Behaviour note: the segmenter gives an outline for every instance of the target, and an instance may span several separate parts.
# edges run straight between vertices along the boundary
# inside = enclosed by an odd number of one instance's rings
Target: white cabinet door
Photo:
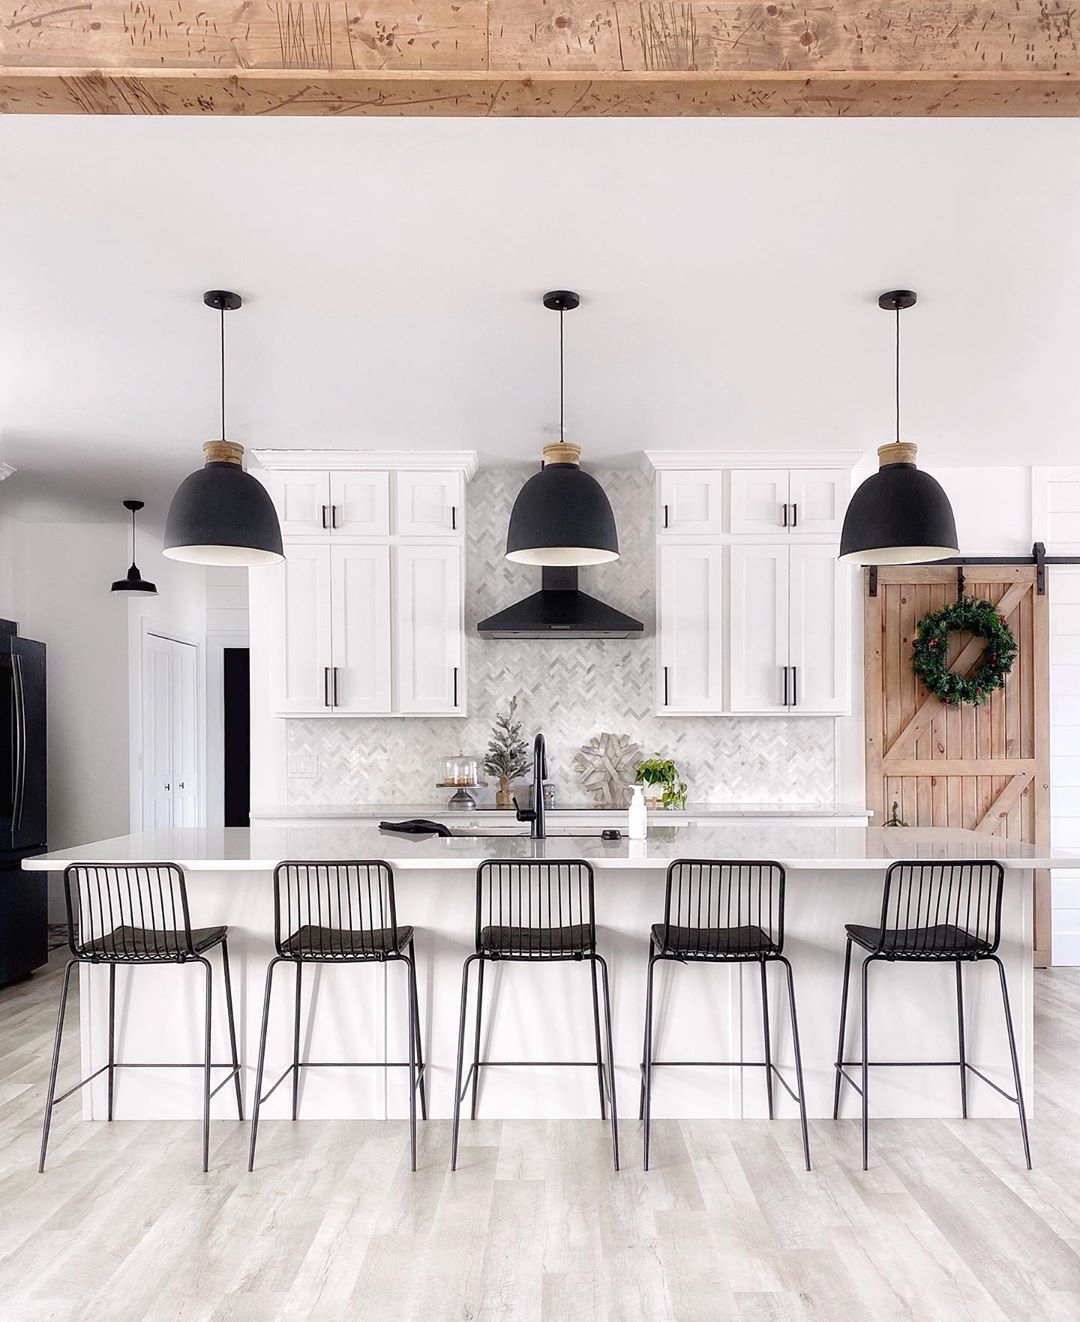
[[[330,668],[332,664],[331,607],[331,546],[324,544],[292,544],[282,565],[274,567],[267,593],[273,614],[273,623],[269,634],[272,706],[276,715],[325,714],[330,711]]]
[[[847,470],[825,469],[797,469],[790,472],[789,498],[789,530],[797,534],[840,534],[850,490],[850,475]]]
[[[721,546],[661,545],[658,552],[660,568],[658,710],[665,712],[721,712],[723,705],[723,550]]]
[[[198,823],[199,791],[198,738],[198,652],[196,646],[175,640],[171,642],[172,652],[172,826],[177,827],[196,827]]]
[[[786,516],[789,512],[789,473],[787,469],[764,470],[746,470],[736,469],[731,471],[731,509],[730,532],[736,534],[773,535],[787,526]]]
[[[445,536],[463,532],[462,475],[458,472],[420,472],[402,471],[395,474],[395,519],[394,532],[400,536]]]
[[[334,471],[329,474],[330,492],[330,522],[333,538],[386,536],[389,532],[389,474],[385,471]]]
[[[850,634],[851,580],[849,567],[837,561],[835,545],[796,545],[790,548],[790,616],[791,710],[796,712],[832,714],[846,712],[850,707]]]
[[[325,470],[276,470],[272,473],[271,490],[279,518],[283,538],[326,537],[330,522],[330,476]]]
[[[395,710],[404,713],[454,714],[464,712],[462,660],[462,546],[441,544],[394,547],[395,653]]]
[[[658,477],[659,506],[658,533],[717,534],[723,532],[723,471],[685,471],[663,470]]]
[[[335,712],[342,714],[388,714],[391,710],[391,629],[389,548],[384,545],[342,545],[332,547],[331,572],[333,660],[331,699]]]
[[[167,829],[172,826],[172,753],[173,731],[172,694],[173,682],[171,640],[149,633],[143,637],[141,664],[141,830]]]
[[[788,662],[789,547],[785,545],[746,545],[731,546],[730,623],[730,710],[737,712],[766,712],[783,711],[785,706],[785,668]]]

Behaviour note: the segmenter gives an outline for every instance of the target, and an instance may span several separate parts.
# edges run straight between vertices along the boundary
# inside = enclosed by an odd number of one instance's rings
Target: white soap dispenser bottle
[[[647,808],[644,798],[644,785],[635,783],[632,788],[632,798],[628,813],[628,837],[632,840],[644,840],[647,836]]]

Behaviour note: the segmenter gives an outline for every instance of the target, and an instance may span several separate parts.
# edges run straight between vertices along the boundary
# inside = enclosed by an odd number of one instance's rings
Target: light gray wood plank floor
[[[197,1122],[82,1123],[76,1101],[56,1112],[48,1173],[36,1174],[40,1116],[63,961],[0,996],[0,1322],[264,1322],[307,1319],[392,1322],[559,1322],[592,1318],[615,1322],[784,1322],[788,1319],[1075,1322],[1080,1313],[1080,969],[1036,974],[1036,1117],[1031,1126],[1035,1171],[1025,1172],[1014,1121],[882,1121],[873,1127],[871,1170],[861,1172],[857,1121],[812,1123],[814,1172],[803,1171],[797,1124],[786,1122],[656,1122],[653,1171],[640,1171],[640,1128],[624,1098],[624,1171],[613,1174],[606,1128],[598,1121],[464,1123],[461,1169],[448,1172],[449,1125],[422,1125],[419,1171],[409,1172],[404,1123],[266,1122],[256,1172],[245,1170],[247,1126],[215,1121],[209,1176],[199,1171]],[[69,1034],[62,1077],[75,1078],[77,1033]]]

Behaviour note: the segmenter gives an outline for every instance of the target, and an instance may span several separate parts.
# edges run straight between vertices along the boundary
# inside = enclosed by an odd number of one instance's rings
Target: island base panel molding
[[[809,1116],[830,1117],[846,922],[874,923],[879,917],[882,867],[828,872],[788,868],[786,948],[795,970]],[[475,899],[473,872],[431,868],[396,870],[398,912],[415,930],[430,1116],[451,1117],[462,957],[471,938]],[[482,1054],[490,1060],[595,1058],[593,1024],[579,1009],[589,994],[587,964],[537,968],[490,966]],[[685,969],[673,964],[656,979],[655,1054],[662,1060],[762,1058],[759,969]],[[301,1041],[305,1061],[404,1059],[408,1049],[401,967],[393,966],[306,969]],[[611,966],[617,1085],[629,1100],[638,1096],[649,926],[662,918],[664,872],[655,868],[596,872],[596,904],[601,946]],[[247,1114],[251,1105],[264,977],[273,949],[273,902],[270,871],[202,870],[188,873],[193,922],[228,925]],[[872,1058],[953,1060],[957,1052],[953,967],[907,969],[883,964],[872,968],[874,1005],[891,1007],[872,1019]],[[117,973],[118,1059],[157,1059],[163,1034],[177,1041],[177,1058],[199,1058],[201,1003],[181,968]],[[596,1070],[535,1071],[487,1066],[482,1073],[478,1113],[481,1118],[597,1118]],[[762,1070],[657,1069],[653,1097],[653,1117],[767,1117]],[[408,1117],[405,1071],[311,1069],[302,1076],[302,1119]],[[1002,951],[1013,1001],[1026,1093],[1032,1095],[1031,873],[1013,869],[1006,872]],[[873,1116],[960,1116],[956,1069],[874,1071]],[[965,970],[968,1058],[1004,1086],[1011,1075],[995,969]],[[202,1104],[197,1082],[179,1070],[121,1072],[116,1092],[117,1118],[197,1118]],[[107,970],[81,968],[82,1069],[88,1073],[107,1058]],[[276,978],[266,1069],[272,1080],[292,1061],[292,978]],[[780,970],[770,970],[773,1057],[782,1071],[794,1068]],[[983,1083],[970,1080],[970,1115],[1015,1118],[1014,1109]],[[289,1118],[292,1090],[283,1085],[263,1106],[264,1122]],[[105,1119],[104,1079],[84,1089],[85,1118]],[[797,1124],[797,1108],[782,1088],[776,1090],[778,1115]],[[857,1054],[857,1006],[849,1015],[849,1056]],[[214,1117],[229,1118],[231,1093],[214,1098]],[[215,1052],[227,1047],[215,1022]],[[469,1121],[462,1120],[462,1146],[469,1143]]]

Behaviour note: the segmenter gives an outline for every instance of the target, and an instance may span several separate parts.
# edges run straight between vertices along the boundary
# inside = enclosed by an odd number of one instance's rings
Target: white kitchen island
[[[649,929],[662,919],[665,869],[677,857],[779,861],[787,870],[785,951],[794,966],[809,1115],[830,1116],[846,922],[878,923],[884,869],[896,859],[999,859],[1006,869],[1000,954],[1008,974],[1028,1105],[1032,1100],[1032,869],[1076,863],[1027,846],[958,830],[716,822],[654,825],[647,841],[606,841],[559,826],[543,842],[512,834],[463,838],[413,837],[381,833],[374,824],[336,825],[298,821],[249,829],[191,829],[134,834],[28,859],[27,870],[60,870],[69,862],[173,861],[186,870],[192,926],[228,925],[246,1109],[250,1113],[264,976],[274,952],[272,870],[280,860],[385,859],[396,873],[398,923],[414,925],[430,1117],[451,1115],[462,962],[473,948],[476,865],[484,859],[587,859],[594,867],[598,945],[611,967],[614,1041],[621,1116],[636,1117]],[[484,1055],[499,1060],[591,1058],[595,1052],[587,965],[493,965],[485,998]],[[655,1015],[657,1059],[761,1059],[761,1004],[757,969],[666,965],[659,975]],[[306,977],[301,1054],[313,1060],[406,1059],[405,967],[393,965],[323,967]],[[877,964],[872,978],[871,1059],[955,1059],[957,1050],[953,968]],[[120,968],[117,981],[117,1060],[200,1060],[203,981],[188,968]],[[484,1117],[589,1117],[598,1115],[595,1069],[518,1070],[492,1066],[483,1072],[478,1113]],[[654,1117],[761,1117],[767,1113],[762,1071],[689,1068],[656,1071]],[[326,1118],[401,1117],[408,1115],[405,1070],[309,1069],[302,1078],[301,1117]],[[996,968],[984,963],[965,971],[968,1059],[1007,1089],[1011,1076]],[[880,1069],[872,1074],[872,1116],[959,1116],[957,1071]],[[137,1070],[117,1074],[117,1118],[195,1118],[202,1112],[199,1071]],[[80,1023],[84,1077],[106,1060],[107,972],[84,965],[80,971]],[[287,967],[276,977],[266,1077],[274,1080],[291,1059],[293,977]],[[785,1071],[793,1067],[785,994],[774,965],[770,989],[774,1058]],[[1015,1116],[1015,1108],[973,1076],[968,1090],[971,1116]],[[223,996],[215,980],[214,1060],[228,1059]],[[105,1079],[82,1090],[85,1118],[105,1116]],[[289,1090],[281,1087],[263,1108],[266,1120],[288,1115]],[[215,1117],[236,1117],[231,1088],[214,1098]],[[845,1055],[857,1057],[857,997]],[[778,1089],[777,1115],[795,1117],[795,1104]],[[846,1088],[843,1114],[857,1115],[857,1096]]]

